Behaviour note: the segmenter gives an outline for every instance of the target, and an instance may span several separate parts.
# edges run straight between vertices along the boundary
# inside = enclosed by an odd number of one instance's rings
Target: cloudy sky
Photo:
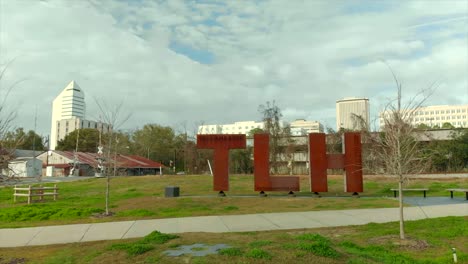
[[[180,129],[183,123],[191,130],[197,123],[216,124],[247,120],[261,120],[257,105],[274,100],[281,109],[286,121],[302,118],[321,121],[325,126],[335,128],[335,101],[347,97],[366,97],[370,99],[373,118],[395,93],[395,86],[390,71],[384,62],[391,66],[402,83],[405,96],[409,97],[436,82],[437,89],[425,104],[431,105],[468,104],[468,0],[389,1],[295,0],[259,1],[101,0],[15,0],[0,0],[0,63],[2,67],[10,63],[0,83],[4,96],[5,89],[20,80],[8,97],[9,107],[17,110],[16,126],[33,129],[36,108],[38,121],[37,130],[44,135],[49,134],[52,101],[71,80],[75,80],[85,92],[87,105],[87,118],[98,118],[98,113],[95,98],[117,103],[123,102],[125,111],[132,112],[132,117],[122,128],[132,129],[152,122]]]

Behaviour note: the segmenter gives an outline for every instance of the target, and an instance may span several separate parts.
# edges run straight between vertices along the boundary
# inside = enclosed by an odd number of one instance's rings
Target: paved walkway
[[[354,225],[363,225],[371,222],[380,223],[398,221],[398,208],[386,208],[382,209],[364,209],[297,212],[240,215],[210,216],[162,219],[115,222],[66,225],[8,229],[0,229],[0,247],[12,247],[57,244],[93,241],[122,239],[143,237],[155,230],[165,233],[208,232],[217,233],[295,229],[328,227]],[[468,202],[461,201],[457,204],[405,207],[405,220],[415,220],[448,216],[468,216]]]

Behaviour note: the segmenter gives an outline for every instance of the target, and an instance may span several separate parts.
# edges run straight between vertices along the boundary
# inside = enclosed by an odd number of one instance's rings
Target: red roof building
[[[43,153],[36,158],[40,159],[43,163],[43,167],[54,167],[54,175],[46,175],[51,176],[69,175],[71,170],[73,175],[88,176],[94,176],[100,171],[99,166],[99,161],[101,158],[103,167],[107,167],[113,171],[114,165],[117,170],[116,175],[160,175],[165,166],[158,162],[136,155],[125,155],[117,154],[116,156],[112,155],[108,159],[104,156],[96,153],[81,152],[63,151],[58,151],[54,150]]]

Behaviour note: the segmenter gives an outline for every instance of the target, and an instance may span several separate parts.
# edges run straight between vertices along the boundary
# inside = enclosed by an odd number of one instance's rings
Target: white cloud
[[[435,104],[468,104],[466,13],[468,9],[465,1],[448,1],[436,3],[408,1],[370,12],[347,12],[340,3],[324,1],[309,1],[289,3],[282,1],[229,1],[211,4],[188,1],[71,1],[0,1],[0,41],[1,63],[16,58],[1,84],[6,85],[20,79],[27,78],[11,95],[19,110],[18,125],[31,130],[35,104],[38,106],[40,120],[39,131],[48,133],[52,100],[70,80],[75,79],[86,92],[89,116],[97,116],[92,97],[117,101],[124,100],[127,108],[134,115],[126,126],[133,127],[152,122],[171,125],[186,121],[190,124],[202,120],[206,123],[216,123],[261,119],[256,107],[268,100],[276,100],[283,109],[285,118],[302,118],[315,119],[333,126],[335,100],[349,96],[369,97],[375,108],[394,92],[394,84],[389,70],[381,60],[385,60],[403,81],[409,95],[413,94],[433,81],[437,81],[440,88],[429,102]],[[190,56],[171,50],[170,43],[182,44],[194,50],[185,52],[203,51],[214,56],[213,64],[205,64],[192,60]]]

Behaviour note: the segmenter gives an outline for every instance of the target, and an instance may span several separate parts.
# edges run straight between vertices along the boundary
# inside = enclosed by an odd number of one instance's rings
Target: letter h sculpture
[[[361,138],[359,133],[350,132],[344,134],[344,154],[326,154],[326,135],[323,133],[313,133],[309,134],[309,138],[310,184],[310,191],[316,193],[328,191],[327,180],[327,169],[344,169],[346,174],[345,179],[345,192],[352,192],[354,196],[363,191],[362,162],[361,151]]]

